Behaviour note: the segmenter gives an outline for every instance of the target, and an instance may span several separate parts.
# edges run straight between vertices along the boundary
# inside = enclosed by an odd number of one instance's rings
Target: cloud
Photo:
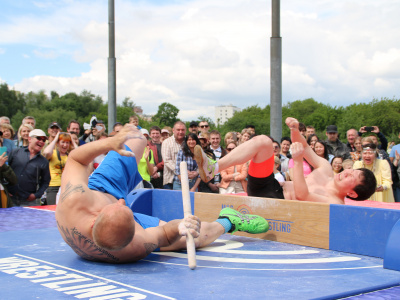
[[[37,57],[47,59],[53,59],[58,57],[59,55],[56,51],[52,50],[47,51],[33,50],[33,52]]]
[[[128,96],[148,114],[155,113],[162,102],[170,102],[180,109],[179,117],[185,120],[195,119],[198,114],[214,117],[214,106],[231,103],[242,108],[252,105],[264,106],[269,104],[270,49],[271,19],[270,3],[266,0],[202,0],[178,2],[159,6],[147,1],[135,2],[126,0],[116,2],[117,97],[120,101]],[[318,101],[335,105],[347,105],[354,102],[371,101],[373,97],[392,97],[396,94],[400,76],[398,67],[400,60],[400,34],[397,28],[397,12],[400,6],[396,1],[389,1],[384,5],[371,0],[355,0],[351,2],[329,0],[318,2],[288,0],[281,3],[281,29],[283,56],[282,76],[283,82],[283,102],[312,97]],[[20,15],[1,27],[0,38],[5,45],[24,42],[34,46],[36,55],[50,59],[59,56],[68,57],[90,66],[90,70],[73,77],[57,76],[37,76],[23,79],[14,86],[21,91],[55,90],[61,94],[72,91],[80,92],[86,89],[107,99],[107,73],[108,39],[107,6],[105,2],[93,1],[64,1],[58,6],[51,6],[51,2],[42,0],[40,9],[46,9],[46,15]]]

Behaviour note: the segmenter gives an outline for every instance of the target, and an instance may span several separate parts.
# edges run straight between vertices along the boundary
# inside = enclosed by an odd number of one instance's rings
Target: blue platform
[[[167,252],[153,253],[140,262],[121,265],[115,265],[85,261],[76,255],[62,239],[56,227],[54,212],[23,208],[0,209],[0,280],[2,284],[0,291],[1,299],[155,299],[163,298],[172,299],[249,299],[334,299],[400,285],[400,272],[384,269],[382,259],[378,258],[243,237],[224,234],[217,242],[197,252],[198,268],[192,272],[187,266],[186,252]]]

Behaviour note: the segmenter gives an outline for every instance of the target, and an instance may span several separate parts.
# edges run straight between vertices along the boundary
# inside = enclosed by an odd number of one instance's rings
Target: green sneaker
[[[223,218],[227,218],[232,223],[232,227],[229,233],[233,233],[237,231],[247,232],[252,234],[256,234],[263,233],[267,232],[269,228],[269,224],[265,219],[260,216],[256,215],[243,214],[233,209],[227,207],[222,209],[219,215],[219,219]]]
[[[208,182],[213,179],[216,173],[215,171],[216,167],[216,161],[208,157],[207,156],[202,149],[200,145],[196,145],[194,149],[194,159],[195,159],[197,163],[200,176],[203,181],[207,183]]]

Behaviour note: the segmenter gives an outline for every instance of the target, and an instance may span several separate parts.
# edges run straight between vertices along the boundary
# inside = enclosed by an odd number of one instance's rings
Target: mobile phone
[[[364,126],[365,131],[370,132],[374,130],[374,127],[370,127],[366,126],[365,128]]]
[[[4,153],[8,152],[7,151],[7,147],[2,146],[1,148],[0,146],[0,156]]]

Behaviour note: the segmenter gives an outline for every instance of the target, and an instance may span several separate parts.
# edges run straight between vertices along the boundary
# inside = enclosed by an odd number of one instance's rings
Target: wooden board
[[[247,236],[287,243],[329,249],[329,216],[330,204],[308,202],[276,199],[241,196],[229,195],[223,195],[204,193],[195,193],[194,212],[201,220],[210,222],[215,221],[221,209],[225,207],[230,207],[243,213],[250,214],[257,214],[267,219],[270,225],[270,229],[267,233],[255,235],[236,231],[235,235]]]

